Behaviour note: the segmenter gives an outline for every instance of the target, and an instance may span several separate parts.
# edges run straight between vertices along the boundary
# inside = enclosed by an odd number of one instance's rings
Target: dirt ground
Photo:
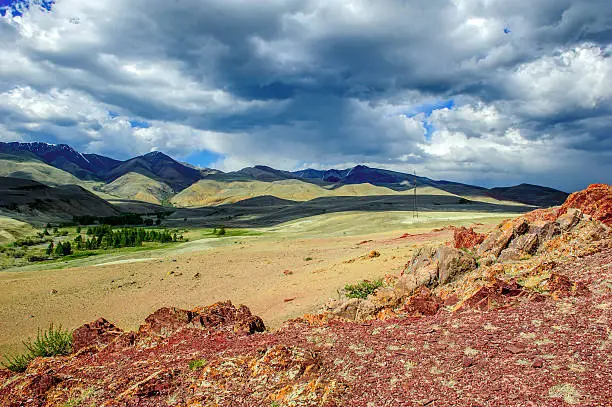
[[[399,273],[416,247],[425,243],[450,239],[452,232],[448,230],[437,232],[415,231],[407,229],[386,233],[318,238],[280,235],[250,237],[233,240],[229,245],[182,253],[178,251],[159,258],[115,261],[106,264],[51,270],[17,270],[0,272],[0,354],[11,353],[23,349],[22,340],[36,335],[37,329],[48,327],[50,323],[71,329],[102,316],[124,329],[134,329],[151,313],[162,306],[173,306],[187,309],[229,299],[234,303],[248,305],[255,314],[261,316],[268,328],[278,327],[283,321],[314,311],[329,299],[338,297],[338,292],[345,284]],[[380,257],[368,258],[368,253],[373,250],[380,252]],[[405,232],[416,235],[398,238]]]

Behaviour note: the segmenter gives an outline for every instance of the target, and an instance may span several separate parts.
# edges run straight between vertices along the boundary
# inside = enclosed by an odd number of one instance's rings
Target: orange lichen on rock
[[[461,227],[454,229],[453,237],[454,241],[454,247],[458,249],[470,249],[484,241],[486,235],[475,232],[472,228]]]
[[[568,198],[559,211],[558,215],[565,214],[569,208],[576,208],[609,226],[612,225],[612,186],[605,184],[592,184],[584,190],[572,193]]]

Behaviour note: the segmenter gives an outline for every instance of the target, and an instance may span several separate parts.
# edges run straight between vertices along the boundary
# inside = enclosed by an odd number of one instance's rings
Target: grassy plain
[[[417,219],[409,212],[340,212],[304,218],[269,227],[245,230],[227,229],[224,236],[214,235],[211,228],[192,228],[183,233],[189,242],[151,247],[117,249],[93,256],[64,259],[58,262],[16,268],[0,272],[0,353],[20,351],[22,339],[35,335],[38,327],[48,327],[51,322],[71,329],[102,316],[124,328],[135,329],[149,313],[164,305],[189,308],[228,299],[237,304],[244,303],[263,318],[268,327],[277,327],[287,319],[314,311],[346,284],[399,273],[415,249],[419,245],[450,239],[452,232],[448,230],[431,232],[446,225],[475,225],[481,229],[487,229],[504,218],[517,216],[511,213],[451,212],[421,213]],[[371,259],[366,255],[372,250],[380,251],[380,257]],[[410,236],[399,238],[407,232]]]

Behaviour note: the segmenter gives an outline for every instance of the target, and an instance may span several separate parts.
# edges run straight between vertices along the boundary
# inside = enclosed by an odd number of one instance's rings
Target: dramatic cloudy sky
[[[612,0],[430,0],[426,1],[246,0],[108,0],[0,1],[0,140],[43,141],[69,144],[82,151],[99,153],[122,159],[157,149],[195,164],[229,170],[259,163],[285,169],[345,167],[360,163],[398,170],[416,170],[419,175],[489,185],[508,185],[525,181],[573,190],[595,181],[612,183]]]

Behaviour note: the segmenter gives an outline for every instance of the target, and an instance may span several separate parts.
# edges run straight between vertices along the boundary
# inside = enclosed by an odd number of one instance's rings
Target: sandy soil
[[[85,259],[65,264],[66,268],[45,270],[22,268],[0,272],[0,355],[22,350],[22,340],[35,336],[38,328],[47,328],[50,323],[71,329],[102,316],[125,329],[135,329],[150,313],[163,306],[190,308],[229,299],[236,304],[247,304],[255,314],[261,316],[269,328],[276,328],[284,321],[316,310],[329,299],[338,297],[338,292],[345,284],[367,279],[375,279],[400,272],[416,247],[451,238],[451,231],[431,232],[432,228],[445,224],[470,224],[466,216],[423,220],[418,224],[407,224],[395,215],[386,213],[380,219],[369,214],[344,214],[330,219],[324,214],[316,222],[303,220],[287,223],[282,233],[276,230],[267,235],[214,240],[206,239],[190,242],[171,250],[149,251],[127,257],[122,255]],[[383,223],[377,230],[394,230],[386,233],[363,233],[363,229],[346,229],[342,223],[365,226],[372,222]],[[470,214],[473,222],[479,222],[479,229],[488,229],[499,222],[499,214],[490,219]],[[381,256],[374,258],[366,257],[371,250],[378,250]],[[407,231],[409,236],[398,240]]]
[[[125,328],[135,328],[150,313],[164,305],[188,308],[227,299],[233,302],[246,304],[272,328],[278,326],[282,321],[311,311],[331,297],[336,297],[338,289],[348,282],[382,277],[388,273],[399,273],[414,247],[422,238],[392,239],[400,235],[388,234],[317,239],[257,238],[243,239],[232,245],[195,253],[186,253],[160,259],[137,262],[43,271],[17,271],[0,273],[0,353],[17,350],[23,338],[36,334],[37,327],[46,327],[52,322],[67,328],[74,328],[84,323],[102,316]],[[430,235],[428,239],[438,240],[449,237],[448,230]],[[366,256],[374,248],[381,253],[380,257],[371,259]],[[364,245],[358,242],[374,239]],[[285,275],[284,270],[290,270],[293,274]]]

